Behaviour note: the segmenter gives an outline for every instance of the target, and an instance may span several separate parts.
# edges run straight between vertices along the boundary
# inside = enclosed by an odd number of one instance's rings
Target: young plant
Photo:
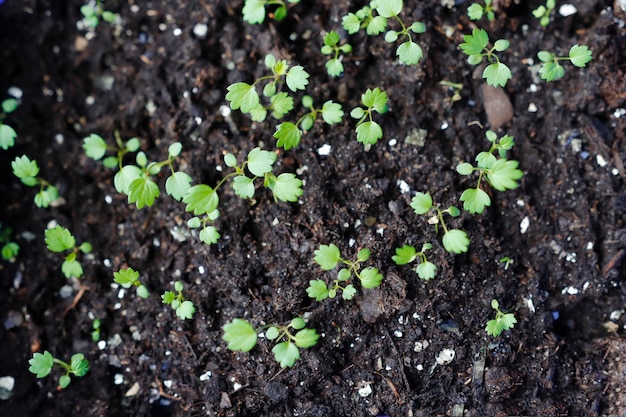
[[[483,71],[482,77],[486,79],[487,84],[496,87],[504,87],[507,81],[512,78],[512,74],[508,66],[501,62],[496,53],[504,51],[510,46],[510,42],[504,38],[496,41],[491,48],[488,48],[489,42],[489,38],[487,33],[484,29],[474,28],[471,35],[464,35],[464,43],[460,44],[461,50],[468,56],[468,63],[471,65],[479,65],[485,56],[489,64]]]
[[[16,158],[11,164],[15,176],[20,179],[22,183],[28,186],[33,187],[39,186],[39,190],[34,198],[35,206],[42,208],[46,208],[57,201],[59,198],[58,189],[54,186],[42,178],[38,177],[39,169],[37,162],[24,155]]]
[[[319,301],[329,298],[335,298],[339,292],[344,300],[351,300],[357,291],[351,281],[353,274],[360,282],[362,287],[368,289],[379,287],[383,279],[383,275],[379,272],[377,268],[369,267],[361,269],[361,263],[366,262],[370,257],[370,250],[366,248],[359,250],[355,261],[342,258],[339,249],[335,244],[330,245],[321,245],[319,249],[315,251],[314,261],[325,271],[329,271],[334,269],[340,264],[347,266],[340,269],[337,274],[337,277],[330,286],[323,279],[318,279],[309,281],[309,286],[306,291],[309,296]]]
[[[556,0],[547,0],[545,5],[540,5],[538,8],[534,9],[532,13],[534,17],[540,20],[540,25],[545,27],[549,25],[550,21],[550,17],[551,13],[555,7],[556,3]]]
[[[7,115],[13,112],[18,108],[19,102],[14,98],[10,98],[2,101],[0,105],[1,109],[0,116],[0,148],[6,150],[14,146],[17,135],[16,131],[10,126],[4,123],[4,119],[5,119]]]
[[[92,323],[92,330],[91,335],[92,341],[97,342],[100,340],[101,336],[101,321],[99,318],[95,318]]]
[[[87,156],[95,160],[102,160],[105,167],[113,169],[117,168],[122,169],[124,156],[129,153],[138,152],[140,145],[140,140],[136,137],[123,141],[118,131],[114,131],[116,146],[112,147],[111,148],[101,136],[93,133],[83,139],[83,144],[82,146]],[[105,157],[106,153],[111,151],[115,153],[115,155],[110,155]]]
[[[161,295],[162,303],[171,305],[172,309],[174,309],[178,317],[183,320],[187,319],[191,319],[196,310],[194,305],[192,301],[186,300],[182,293],[184,285],[181,281],[176,281],[174,284],[174,288],[176,292],[167,291]]]
[[[547,51],[541,51],[537,54],[540,61],[543,63],[540,69],[540,74],[541,78],[549,82],[562,78],[565,72],[564,68],[558,61],[569,60],[575,67],[584,68],[588,62],[590,62],[592,58],[592,51],[586,46],[575,45],[570,48],[568,56],[564,57],[559,57],[555,54]]]
[[[488,321],[485,329],[488,335],[498,337],[503,331],[508,330],[513,328],[517,321],[513,313],[505,313],[499,309],[499,304],[497,300],[493,299],[491,302],[491,307],[496,313],[495,319],[490,320]]]
[[[136,271],[129,267],[130,268],[122,269],[113,273],[114,277],[114,282],[118,283],[124,288],[128,289],[135,286],[137,295],[142,298],[146,299],[149,295],[148,289],[140,282],[139,277],[139,272]]]
[[[287,2],[283,0],[246,0],[242,12],[244,21],[253,24],[262,23],[264,20],[266,15],[265,6],[278,6],[273,12],[268,15],[276,21],[282,21],[287,15],[287,3],[292,3],[292,4],[299,3],[300,0],[287,0]]]
[[[3,228],[0,223],[0,235],[1,255],[2,259],[8,261],[13,262],[18,254],[20,248],[18,244],[12,241],[10,237],[13,230],[9,227]]]
[[[86,4],[81,6],[80,11],[83,16],[83,20],[86,26],[90,28],[96,28],[98,25],[101,19],[106,22],[110,23],[114,23],[118,17],[115,13],[105,10],[103,5],[102,0],[91,0]]]
[[[342,17],[342,27],[350,34],[355,34],[361,29],[365,28],[367,35],[377,35],[383,32],[387,26],[387,19],[379,15],[374,15],[374,11],[376,10],[376,0],[372,0],[369,5],[365,6],[354,13],[350,13]]]
[[[446,224],[443,217],[444,213],[456,218],[460,215],[460,211],[456,206],[451,206],[443,210],[433,203],[432,196],[428,193],[417,192],[413,198],[410,205],[416,214],[421,215],[425,215],[431,213],[435,214],[427,220],[430,224],[434,224],[437,232],[439,223],[443,229],[442,243],[445,249],[452,253],[458,254],[467,252],[470,242],[466,232],[460,229],[449,229]]]
[[[376,9],[379,15],[386,19],[394,19],[401,25],[401,30],[397,31],[393,30],[389,30],[385,35],[385,41],[389,43],[394,43],[400,38],[407,38],[397,49],[396,52],[400,62],[408,65],[417,64],[423,55],[423,51],[419,45],[413,41],[411,33],[420,34],[425,32],[426,28],[423,22],[414,22],[407,26],[399,17],[403,7],[403,0],[377,0]]]
[[[513,136],[505,135],[498,140],[496,133],[492,131],[487,131],[486,136],[491,144],[489,151],[480,152],[475,158],[476,166],[466,162],[459,164],[456,168],[457,172],[462,175],[467,176],[471,175],[474,171],[479,171],[479,177],[475,188],[467,188],[462,194],[460,199],[463,203],[463,209],[473,214],[482,213],[486,207],[491,205],[491,199],[488,193],[481,189],[481,183],[484,178],[489,185],[494,189],[498,191],[504,191],[517,188],[519,185],[517,181],[522,178],[523,172],[518,169],[519,162],[514,160],[508,160],[505,153],[513,148],[514,144],[514,140]],[[499,157],[495,156],[497,151]]]
[[[61,269],[66,278],[74,277],[79,278],[83,275],[83,268],[78,259],[79,252],[86,254],[92,252],[92,245],[88,242],[84,242],[79,246],[76,245],[76,240],[69,230],[58,225],[45,231],[45,242],[47,247],[51,252],[60,253],[70,251],[66,256],[62,264]]]
[[[432,263],[428,261],[425,252],[431,249],[432,245],[429,243],[424,243],[419,253],[414,246],[406,245],[400,248],[396,248],[396,255],[392,256],[392,260],[398,265],[406,265],[418,259],[418,264],[415,270],[420,279],[427,281],[435,277],[436,273],[436,266]]]
[[[222,339],[228,343],[228,349],[235,351],[248,352],[256,346],[258,339],[258,333],[265,331],[265,338],[274,342],[275,344],[272,350],[275,360],[280,364],[281,368],[292,367],[300,357],[300,349],[312,347],[317,343],[319,336],[315,329],[305,328],[306,324],[305,320],[299,316],[291,320],[288,324],[284,325],[272,324],[265,326],[257,331],[246,319],[236,318],[223,326],[224,335]]]
[[[341,60],[340,53],[350,53],[352,50],[352,46],[348,44],[339,45],[340,38],[338,33],[334,31],[331,31],[324,36],[323,42],[324,44],[321,49],[321,53],[325,55],[331,55],[332,57],[326,62],[325,66],[329,75],[333,77],[338,77],[345,71]]]
[[[284,81],[291,92],[296,92],[305,88],[308,83],[309,74],[300,66],[289,67],[285,60],[277,60],[274,55],[268,54],[264,61],[265,66],[271,70],[272,74],[258,78],[251,84],[243,82],[238,82],[227,87],[228,92],[225,97],[233,111],[238,109],[245,114],[249,113],[254,121],[260,122],[265,120],[268,110],[273,110],[273,117],[279,119],[293,109],[293,98],[280,90]],[[270,80],[263,88],[263,95],[270,99],[270,105],[264,106],[260,101],[260,97],[256,90],[257,84]]]
[[[357,141],[367,145],[371,145],[376,144],[378,140],[382,138],[383,134],[382,128],[378,123],[373,120],[372,114],[374,111],[380,114],[387,112],[388,108],[388,98],[386,93],[377,87],[373,89],[368,89],[361,95],[361,100],[364,107],[355,107],[350,114],[354,119],[358,119],[356,127]]]
[[[300,142],[304,131],[310,130],[315,122],[317,116],[321,114],[323,121],[329,125],[332,125],[341,122],[344,114],[341,105],[330,100],[326,101],[321,108],[314,108],[312,97],[305,95],[302,99],[302,105],[310,111],[300,117],[296,123],[290,122],[286,122],[280,123],[277,127],[273,137],[277,139],[277,147],[283,147],[286,151],[297,146]]]
[[[68,363],[53,357],[51,353],[46,350],[44,353],[34,353],[33,357],[29,361],[30,366],[29,371],[37,376],[37,378],[43,378],[49,375],[55,365],[62,368],[66,373],[59,378],[59,388],[64,389],[70,384],[71,380],[70,374],[82,378],[89,370],[89,364],[82,353],[77,353],[71,356],[70,362]]]
[[[471,20],[480,20],[483,16],[487,16],[489,21],[495,21],[495,10],[492,4],[492,0],[485,0],[485,4],[484,6],[479,3],[475,3],[471,4],[468,8],[468,15]]]

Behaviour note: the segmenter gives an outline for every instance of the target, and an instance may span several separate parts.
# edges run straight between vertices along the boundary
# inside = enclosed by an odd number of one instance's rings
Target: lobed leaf
[[[300,348],[308,348],[316,345],[318,340],[320,336],[317,333],[315,329],[302,329],[297,332],[295,336],[295,340],[294,341],[296,346]]]
[[[400,248],[395,248],[396,255],[392,256],[392,260],[398,265],[404,265],[414,261],[416,259],[417,255],[416,249],[412,246],[408,245],[404,245]]]
[[[9,149],[9,148],[14,146],[17,135],[16,131],[12,127],[7,125],[0,122],[0,147],[5,150]]]
[[[467,252],[469,245],[470,241],[468,235],[463,230],[455,229],[451,229],[444,233],[442,240],[445,249],[450,252],[458,254],[465,252]]]
[[[193,211],[194,216],[210,213],[217,209],[219,202],[219,197],[215,190],[209,186],[204,184],[200,184],[194,186],[189,189],[187,194],[183,198],[183,202],[187,205],[185,210],[189,212]]]
[[[31,373],[35,374],[37,378],[43,378],[47,376],[51,372],[54,362],[54,358],[51,353],[46,350],[43,354],[37,352],[33,354],[33,358],[28,361],[30,365],[29,370]]]
[[[39,168],[37,163],[35,160],[31,160],[25,155],[20,157],[16,157],[11,164],[13,170],[13,174],[17,177],[21,179],[26,185],[32,186],[36,184],[36,180],[35,182],[34,179],[39,173]]]
[[[284,122],[277,125],[276,131],[272,136],[277,139],[277,146],[282,147],[286,150],[296,147],[300,142],[302,135],[302,131],[292,122]]]
[[[142,177],[134,179],[130,184],[128,188],[128,203],[135,203],[138,209],[140,209],[147,205],[148,206],[152,206],[156,198],[161,194],[158,186],[151,178]]]
[[[230,107],[234,110],[241,109],[241,113],[249,113],[259,104],[260,98],[253,85],[242,82],[238,82],[227,87],[228,92],[225,98],[230,102]]]
[[[83,144],[82,146],[85,151],[87,156],[91,158],[96,160],[100,160],[105,154],[107,150],[107,145],[103,138],[99,135],[93,133],[83,139]]]
[[[403,6],[403,0],[377,0],[376,9],[379,15],[385,18],[391,18],[399,15],[402,10]]]
[[[114,282],[115,282],[121,285],[125,288],[130,288],[139,278],[139,272],[134,270],[134,269],[129,267],[129,268],[122,269],[118,271],[113,273],[114,278]]]
[[[289,89],[294,92],[298,90],[304,90],[309,83],[308,79],[309,75],[302,66],[294,66],[287,72],[286,79],[286,83]]]
[[[245,21],[251,24],[255,24],[262,23],[265,18],[265,11],[264,7],[266,2],[265,0],[246,0],[242,11],[244,21]]]
[[[283,173],[276,177],[271,189],[275,198],[284,202],[296,202],[303,193],[302,188],[302,181],[296,177],[294,173]]]
[[[180,201],[187,193],[191,187],[192,178],[187,174],[181,171],[177,171],[167,178],[165,185],[166,193],[173,197],[175,200]]]
[[[580,67],[585,67],[588,62],[592,60],[592,51],[586,46],[575,45],[570,48],[569,54],[569,58],[573,65]]]
[[[423,53],[421,47],[417,43],[410,41],[406,41],[397,48],[396,54],[399,58],[399,62],[409,65],[417,64],[422,57]]]
[[[415,196],[413,197],[410,205],[414,210],[416,214],[421,215],[425,214],[431,209],[433,205],[433,201],[431,196],[429,193],[425,193],[417,192]]]
[[[336,267],[341,259],[340,251],[338,247],[334,244],[328,245],[321,245],[320,248],[314,251],[315,256],[314,261],[324,270],[331,270]]]
[[[314,298],[317,301],[321,301],[329,297],[329,291],[325,282],[319,279],[317,280],[310,280],[309,285],[306,290],[307,293],[310,298]]]
[[[58,225],[50,229],[45,229],[45,242],[49,251],[56,252],[62,252],[74,248],[76,243],[75,239],[69,230]]]
[[[508,66],[500,62],[490,64],[490,65],[485,68],[482,75],[486,80],[489,85],[496,87],[504,87],[508,80],[512,78],[512,74]]]
[[[499,158],[487,172],[487,178],[492,187],[499,191],[504,191],[508,189],[516,189],[519,185],[516,181],[523,177],[523,172],[517,168],[520,162],[514,160],[500,159]]]
[[[340,104],[336,103],[331,100],[327,100],[323,105],[321,110],[322,112],[322,117],[325,123],[330,125],[334,124],[339,123],[343,120],[344,113]]]
[[[272,152],[263,150],[257,147],[253,149],[248,153],[247,160],[247,164],[248,168],[252,174],[258,177],[261,177],[272,170],[272,166],[277,158],[276,154]]]
[[[208,245],[215,244],[219,240],[221,236],[217,229],[213,226],[206,226],[199,232],[199,239],[204,243]]]
[[[461,201],[465,203],[463,205],[463,209],[473,214],[479,214],[483,212],[486,206],[491,206],[491,201],[489,196],[486,192],[479,188],[470,188],[465,190],[462,194],[460,198]]]
[[[222,327],[224,333],[222,339],[227,342],[229,350],[234,351],[249,352],[257,343],[257,333],[250,323],[246,320],[240,318],[236,318]]]
[[[281,342],[274,346],[272,350],[276,361],[278,362],[282,368],[291,367],[296,363],[294,362],[300,358],[300,353],[298,347],[294,343],[288,342]]]
[[[361,285],[365,288],[369,289],[379,287],[383,279],[383,275],[375,268],[369,267],[363,269],[360,274]]]
[[[420,279],[427,281],[435,277],[436,275],[436,266],[432,263],[427,261],[419,264],[416,268],[416,272]]]
[[[255,192],[255,188],[254,183],[252,178],[247,177],[243,175],[238,175],[233,178],[233,189],[236,194],[240,197],[245,199],[249,199],[253,197]]]
[[[196,310],[194,304],[190,301],[186,300],[181,303],[176,309],[176,315],[183,320],[187,319],[191,319]]]
[[[372,145],[377,143],[379,139],[383,137],[383,132],[381,126],[377,122],[371,121],[367,121],[359,124],[356,128],[357,137],[357,141],[362,143],[365,145],[369,144]]]

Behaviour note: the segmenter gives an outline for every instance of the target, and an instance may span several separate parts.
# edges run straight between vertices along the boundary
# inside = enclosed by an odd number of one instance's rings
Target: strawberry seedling
[[[509,40],[503,39],[497,40],[490,49],[488,48],[489,42],[489,38],[487,33],[484,29],[474,28],[471,35],[464,35],[464,43],[460,44],[461,50],[468,55],[468,63],[471,65],[477,65],[481,63],[486,56],[488,63],[487,67],[483,71],[482,76],[489,85],[496,87],[504,87],[507,81],[512,78],[512,74],[508,66],[501,62],[496,52],[502,52],[509,48],[510,44]]]
[[[321,49],[321,53],[325,55],[331,55],[332,57],[326,62],[325,66],[329,75],[333,77],[338,77],[344,72],[344,68],[342,62],[340,54],[343,53],[350,53],[352,50],[352,46],[348,44],[339,45],[340,38],[338,33],[334,31],[331,31],[324,36],[323,43],[324,43]]]
[[[467,11],[468,17],[472,20],[480,20],[483,16],[487,17],[489,21],[495,21],[495,10],[492,4],[492,0],[485,0],[485,4],[484,6],[479,3],[474,3],[469,6]]]
[[[178,317],[183,320],[192,318],[196,310],[192,301],[186,300],[182,293],[184,285],[181,281],[176,281],[174,284],[174,288],[176,292],[171,291],[167,291],[161,295],[163,305],[164,304],[169,304],[175,311]]]
[[[590,62],[592,58],[592,51],[586,46],[575,45],[570,48],[568,56],[564,57],[559,57],[555,54],[547,51],[540,51],[537,55],[540,61],[543,63],[540,69],[540,77],[548,82],[560,79],[564,76],[565,71],[564,67],[560,65],[559,61],[569,60],[573,65],[580,68],[584,68],[588,62]]]
[[[424,23],[420,22],[414,22],[407,26],[399,17],[403,7],[403,0],[377,0],[376,9],[379,15],[386,19],[394,19],[401,25],[401,30],[397,31],[393,30],[389,30],[385,35],[385,41],[389,43],[395,43],[398,39],[407,38],[397,49],[396,53],[401,63],[408,65],[417,64],[423,55],[422,49],[412,38],[411,32],[418,34],[424,33],[426,29]]]
[[[80,11],[83,16],[83,20],[86,26],[90,28],[96,28],[99,24],[101,19],[102,20],[109,23],[115,23],[118,15],[112,12],[105,10],[103,4],[102,0],[91,0],[86,4],[81,6]]]
[[[0,245],[2,245],[1,250],[1,258],[7,261],[13,262],[18,254],[20,248],[18,244],[12,241],[10,237],[12,232],[12,228],[8,227],[2,228],[2,225],[0,223]]]
[[[435,277],[437,268],[434,264],[428,261],[425,252],[431,249],[432,245],[429,243],[424,243],[419,253],[412,245],[405,245],[400,248],[396,248],[396,255],[392,256],[392,260],[398,265],[406,265],[418,259],[418,264],[415,270],[420,279],[427,281]]]
[[[549,25],[550,21],[550,17],[551,13],[555,7],[556,0],[546,0],[545,6],[541,5],[535,9],[534,9],[532,13],[534,17],[540,20],[540,25],[545,27]]]
[[[16,131],[10,126],[4,123],[4,120],[7,115],[13,112],[18,108],[19,102],[14,98],[10,98],[2,101],[0,105],[1,110],[0,115],[0,148],[6,150],[14,146],[17,135]]]
[[[82,378],[89,370],[89,364],[82,353],[77,353],[72,356],[69,363],[67,363],[52,356],[52,354],[46,350],[44,353],[34,353],[33,358],[29,360],[29,371],[37,376],[37,378],[43,378],[47,376],[51,373],[53,367],[56,365],[65,370],[65,374],[59,378],[59,388],[64,389],[70,384],[71,380],[70,374]]]
[[[283,20],[287,15],[287,3],[292,3],[292,4],[299,3],[300,0],[287,0],[287,2],[283,0],[246,0],[242,10],[243,20],[251,24],[261,23],[265,20],[266,14],[265,6],[278,6],[273,13],[269,13],[269,17],[270,17],[277,21]]]
[[[83,275],[83,268],[78,259],[78,254],[81,252],[85,254],[92,252],[92,245],[88,242],[84,242],[79,246],[76,245],[76,240],[69,230],[59,225],[45,230],[45,242],[48,249],[52,252],[59,253],[71,251],[65,258],[61,268],[64,275],[68,279],[72,277],[79,278]]]
[[[114,282],[118,283],[124,288],[128,289],[135,286],[137,295],[142,298],[146,299],[149,295],[148,289],[140,282],[139,277],[139,272],[135,271],[134,269],[129,267],[118,271],[113,273],[114,277]]]
[[[505,313],[499,309],[499,304],[497,300],[493,299],[491,302],[491,307],[496,313],[495,319],[490,320],[488,321],[485,329],[488,335],[496,337],[500,335],[503,331],[507,330],[512,329],[517,322],[516,318],[514,317],[513,313]]]
[[[42,178],[38,177],[39,171],[39,167],[36,161],[30,159],[28,156],[24,155],[16,158],[11,164],[15,176],[20,179],[22,183],[28,186],[33,187],[39,186],[39,190],[34,198],[35,206],[42,208],[46,208],[57,201],[59,198],[58,189],[54,186]]]
[[[361,100],[364,107],[355,107],[350,114],[354,119],[358,119],[356,127],[357,141],[367,145],[371,145],[376,144],[378,140],[382,138],[383,134],[382,128],[378,123],[373,120],[372,114],[374,111],[380,114],[386,113],[388,109],[388,98],[386,93],[377,87],[373,89],[368,89],[361,95]]]

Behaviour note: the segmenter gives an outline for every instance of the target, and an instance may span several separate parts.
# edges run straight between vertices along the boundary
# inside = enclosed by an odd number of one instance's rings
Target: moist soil
[[[327,0],[292,5],[284,21],[250,25],[241,18],[242,1],[107,1],[105,7],[121,16],[117,24],[101,23],[94,32],[79,27],[81,1],[7,0],[0,6],[1,92],[15,85],[23,91],[20,108],[5,119],[19,133],[15,148],[0,152],[0,221],[11,228],[21,251],[13,262],[2,261],[0,303],[1,375],[16,379],[11,398],[0,402],[0,414],[6,416],[410,416],[626,416],[625,301],[626,195],[624,191],[626,33],[621,8],[608,1],[571,1],[578,11],[567,18],[555,11],[547,28],[530,14],[541,2],[499,2],[496,21],[468,21],[465,2],[405,1],[402,19],[425,22],[428,31],[415,37],[425,55],[417,66],[401,66],[383,36],[346,35],[340,19],[365,3]],[[305,183],[298,203],[275,203],[269,191],[259,186],[252,201],[237,198],[229,184],[220,190],[219,243],[207,246],[185,224],[191,216],[181,203],[164,194],[152,206],[139,210],[114,190],[113,172],[85,155],[81,139],[95,132],[113,144],[116,130],[125,139],[137,136],[150,160],[165,160],[170,143],[181,142],[184,150],[175,163],[198,183],[214,185],[228,172],[222,157],[227,151],[242,157],[256,145],[277,152],[277,171],[296,173]],[[267,74],[262,61],[269,52],[311,73],[307,93],[319,104],[331,99],[344,105],[345,121],[331,127],[317,122],[294,150],[282,151],[272,136],[278,121],[254,122],[237,111],[224,115],[226,86]],[[415,192],[429,192],[441,206],[458,205],[460,193],[476,179],[458,176],[454,168],[488,147],[487,128],[516,137],[511,155],[525,172],[518,189],[492,194],[492,205],[481,215],[463,214],[448,224],[466,230],[472,241],[468,253],[454,256],[443,249],[440,232],[408,206]],[[222,325],[240,316],[256,325],[287,322],[300,314],[322,335],[317,345],[304,351],[294,367],[283,369],[274,360],[269,341],[262,339],[250,353],[230,352],[222,338]],[[314,301],[305,293],[310,279],[333,279],[312,261],[316,248],[333,242],[348,258],[364,247],[373,253],[366,265],[378,268],[385,277],[379,289],[359,290],[355,299]],[[514,76],[494,100],[475,67],[470,66],[457,46],[475,26],[486,28],[492,39],[509,38],[511,47],[500,55]],[[379,87],[389,94],[389,112],[376,116],[385,137],[369,149],[357,142],[350,113],[366,89]],[[79,242],[90,241],[94,252],[81,258],[86,272],[80,280],[67,280],[60,271],[62,255],[46,251],[43,231],[55,223],[70,229]],[[66,361],[75,352],[85,353],[92,370],[63,390],[57,389],[58,369],[40,381],[28,371],[28,359],[43,349]],[[40,209],[33,204],[34,191],[12,175],[10,161],[24,153],[39,162],[42,177],[58,186],[62,200],[55,207]],[[538,79],[536,52],[547,49],[565,55],[573,44],[588,45],[594,58],[584,70],[565,62],[565,77],[550,84]],[[337,79],[327,76],[319,49],[325,32],[335,29],[355,48],[344,57],[345,74]],[[438,266],[436,279],[420,280],[411,266],[398,266],[390,259],[404,243],[419,247],[432,242],[429,259]],[[193,319],[181,321],[159,296],[180,279],[197,309]],[[138,270],[151,295],[147,300],[113,285],[113,272],[128,266]],[[486,335],[485,325],[494,315],[491,299],[516,315],[516,327],[496,338]],[[91,338],[93,318],[101,319],[101,345]],[[440,81],[463,84],[458,97]],[[193,32],[196,25],[207,25],[206,37]],[[442,351],[454,358],[436,363]],[[303,114],[299,106],[286,120]]]

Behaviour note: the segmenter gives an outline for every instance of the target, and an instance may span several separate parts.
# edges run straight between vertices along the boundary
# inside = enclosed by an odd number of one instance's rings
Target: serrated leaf
[[[66,250],[73,249],[76,243],[75,239],[69,230],[58,225],[53,228],[45,230],[45,242],[49,251],[56,252],[62,252]]]
[[[446,250],[450,252],[458,254],[462,253],[467,252],[469,245],[470,241],[467,235],[463,230],[455,229],[451,229],[444,233],[442,240],[443,245]]]
[[[347,15],[343,16],[342,21],[342,26],[349,34],[353,34],[357,33],[360,29],[361,21],[354,13],[350,13]]]
[[[83,144],[82,146],[85,151],[87,156],[91,158],[96,160],[100,160],[105,154],[107,150],[107,146],[106,143],[102,137],[96,134],[92,134],[83,139]]]
[[[300,353],[298,347],[294,344],[290,342],[281,342],[274,346],[272,350],[275,360],[280,363],[281,368],[291,367],[296,363],[294,362],[300,358]]]
[[[474,28],[471,35],[464,35],[463,38],[465,42],[460,45],[461,50],[468,55],[478,55],[482,54],[484,48],[488,45],[489,41],[488,35],[486,31],[482,29],[478,28]]]
[[[516,189],[519,185],[516,181],[523,177],[523,172],[517,168],[520,162],[514,160],[498,159],[487,172],[487,178],[492,187],[499,191],[504,191],[508,189]]]
[[[300,142],[302,136],[302,132],[294,123],[290,122],[283,122],[277,126],[276,131],[272,136],[277,139],[277,146],[282,147],[286,150],[296,147]]]
[[[252,178],[247,177],[243,175],[238,175],[233,178],[233,189],[236,194],[240,197],[245,199],[249,199],[253,197],[255,192],[255,188],[254,183]]]
[[[353,299],[357,292],[356,288],[352,284],[348,284],[342,291],[342,298],[346,300],[349,300]]]
[[[427,261],[419,264],[416,268],[416,272],[420,279],[425,280],[429,280],[435,277],[436,275],[436,266],[432,263]]]
[[[272,166],[277,158],[276,154],[272,152],[263,150],[257,147],[253,149],[248,153],[247,160],[247,166],[251,173],[257,177],[261,177],[272,170]]]
[[[322,112],[322,117],[325,123],[330,125],[334,124],[339,123],[343,120],[344,113],[340,104],[336,103],[331,100],[327,100],[323,105],[321,110]]]
[[[302,187],[302,181],[296,177],[294,173],[283,173],[276,177],[271,187],[274,197],[283,202],[297,202],[299,197],[303,194]]]
[[[187,300],[181,303],[176,309],[176,314],[181,320],[191,319],[196,310],[194,305],[191,301]]]
[[[580,67],[585,67],[588,62],[592,60],[592,51],[586,46],[575,45],[570,48],[569,54],[569,58],[573,65]]]
[[[500,335],[501,334],[503,330],[500,326],[498,321],[494,319],[488,321],[485,329],[488,335],[496,337]]]
[[[395,248],[396,255],[392,256],[392,260],[398,265],[404,265],[414,261],[416,259],[417,255],[416,249],[412,246],[408,245],[404,245],[404,246],[400,248]]]
[[[80,278],[83,274],[83,267],[78,261],[74,259],[75,260],[66,260],[62,263],[61,270],[65,277],[69,279],[73,277]]]
[[[187,174],[181,171],[177,171],[172,174],[166,181],[165,186],[166,193],[173,197],[175,200],[180,201],[187,193],[191,187],[192,178]]]
[[[244,21],[245,21],[251,24],[255,24],[262,23],[265,18],[265,11],[264,7],[266,2],[265,0],[246,0],[242,11]]]
[[[219,240],[221,236],[217,229],[213,226],[206,226],[199,232],[199,239],[204,243],[208,245],[215,244]]]
[[[303,67],[298,65],[293,67],[287,72],[286,79],[286,83],[288,87],[291,91],[295,92],[299,90],[304,90],[309,83],[308,79],[310,75],[305,71]]]
[[[309,287],[307,287],[306,291],[309,297],[313,298],[317,301],[321,301],[327,298],[329,292],[327,286],[325,282],[321,280],[309,280]]]
[[[365,145],[369,144],[372,145],[377,143],[380,138],[381,140],[383,133],[381,126],[377,122],[371,121],[366,121],[356,126],[357,140]]]
[[[134,269],[129,267],[129,268],[122,269],[118,271],[113,273],[114,278],[114,282],[115,282],[121,285],[125,288],[130,288],[139,278],[139,272],[135,271]]]
[[[478,154],[475,159],[479,168],[488,169],[490,169],[497,160],[497,158],[490,152],[483,151]]]
[[[508,80],[512,78],[512,74],[508,66],[500,62],[498,63],[493,63],[487,66],[484,70],[482,75],[486,80],[489,85],[496,87],[504,87]]]
[[[176,296],[174,292],[170,291],[167,291],[161,295],[163,305],[164,304],[172,304],[176,298]]]
[[[46,350],[43,354],[37,352],[33,354],[33,358],[29,360],[30,368],[29,366],[29,371],[37,376],[37,378],[43,378],[47,376],[51,372],[54,362],[54,358],[51,353]]]
[[[9,148],[14,146],[17,135],[15,131],[11,126],[4,124],[0,123],[0,147],[5,150],[9,149]]]
[[[228,92],[225,98],[231,102],[230,107],[234,110],[241,109],[241,113],[248,113],[254,109],[259,104],[260,98],[253,85],[242,82],[238,82],[227,87]]]
[[[141,177],[142,173],[141,169],[134,165],[126,165],[121,168],[114,176],[114,185],[117,191],[117,192],[127,194],[129,193],[129,187],[132,182],[136,179]]]
[[[53,186],[49,185],[40,191],[35,195],[34,200],[36,206],[42,208],[47,208],[55,201],[59,198],[58,189]]]
[[[339,42],[340,38],[338,33],[333,30],[325,35],[323,39],[323,41],[324,45],[331,46],[335,46]]]
[[[295,339],[294,341],[297,347],[302,348],[308,348],[316,345],[318,340],[320,336],[317,333],[315,329],[303,329],[298,331],[295,335]]]
[[[336,267],[341,259],[340,251],[338,247],[334,244],[328,245],[321,245],[320,248],[314,251],[315,256],[314,261],[324,270],[330,270]]]
[[[281,92],[269,98],[271,103],[273,111],[273,118],[280,119],[287,113],[293,109],[294,105],[294,99],[285,92]]]
[[[483,6],[477,3],[472,3],[468,8],[467,12],[470,19],[471,20],[479,20],[482,18],[483,14]]]
[[[219,197],[215,190],[209,186],[204,184],[200,184],[191,187],[183,198],[183,202],[187,205],[185,209],[186,211],[191,212],[196,216],[210,213],[217,209],[219,202]]]
[[[229,323],[225,324],[222,328],[224,332],[222,339],[227,342],[229,350],[236,351],[247,352],[254,348],[257,342],[257,334],[255,330],[249,322],[243,319],[235,318]]]
[[[403,0],[378,0],[376,7],[378,14],[385,18],[390,18],[399,15],[402,10],[403,4]]]
[[[565,72],[564,68],[557,62],[548,62],[541,66],[540,71],[540,77],[548,82],[552,81],[557,80],[563,77]]]
[[[491,206],[491,200],[489,196],[486,192],[479,188],[471,188],[466,190],[461,194],[460,200],[464,202],[463,209],[473,214],[479,214],[483,212],[486,206]]]
[[[31,178],[35,178],[39,172],[39,168],[37,163],[35,160],[31,160],[25,155],[20,157],[16,157],[11,164],[13,170],[13,174],[24,182],[24,180]],[[32,186],[35,184],[31,182],[30,184],[25,184]]]
[[[161,194],[158,186],[151,178],[142,177],[134,179],[130,184],[128,188],[128,203],[135,203],[138,209],[140,209],[147,205],[148,206],[152,206],[156,198]]]
[[[410,207],[413,208],[414,212],[419,215],[426,214],[432,207],[433,201],[431,195],[428,193],[417,192],[415,196],[413,197],[411,202]]]
[[[367,24],[366,29],[366,33],[371,36],[380,34],[386,29],[387,25],[387,19],[382,16],[376,16]]]
[[[344,67],[340,59],[336,58],[335,58],[328,60],[325,65],[328,74],[333,77],[337,77],[341,75],[344,71]]]
[[[421,47],[417,43],[410,41],[406,41],[400,45],[397,49],[396,54],[399,58],[399,62],[409,65],[417,64],[422,57],[423,53]]]
[[[363,269],[360,273],[361,284],[364,288],[369,289],[379,287],[382,281],[383,276],[377,269],[372,267],[368,267]]]
[[[362,95],[361,99],[363,104],[367,107],[371,108],[379,113],[385,113],[387,110],[387,106],[388,98],[387,93],[377,87],[373,89],[367,89]]]
[[[77,353],[72,355],[70,362],[70,369],[73,374],[79,377],[84,376],[89,370],[89,364],[82,353]]]

